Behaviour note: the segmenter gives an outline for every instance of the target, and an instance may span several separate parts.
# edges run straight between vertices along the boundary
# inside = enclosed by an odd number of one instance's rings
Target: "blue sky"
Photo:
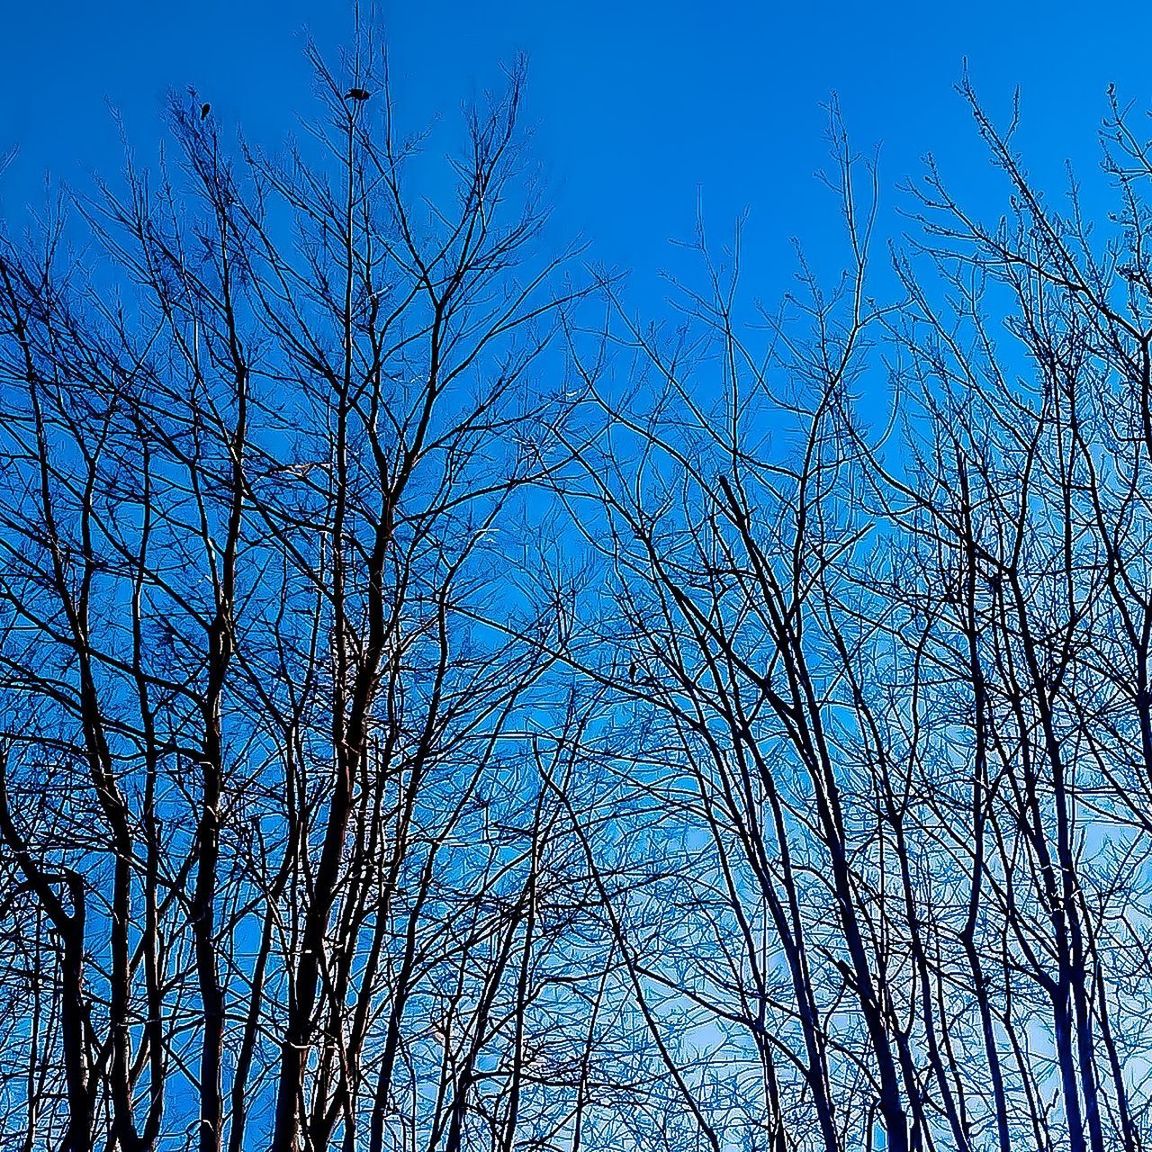
[[[1057,175],[1066,158],[1088,168],[1095,164],[1095,131],[1109,82],[1143,107],[1149,104],[1147,57],[1152,8],[1121,4],[1105,19],[1065,3],[873,4],[688,3],[683,0],[585,0],[582,4],[506,0],[494,3],[383,1],[380,11],[391,47],[398,95],[411,121],[455,112],[462,100],[499,77],[499,66],[524,51],[531,61],[527,121],[534,131],[533,152],[552,185],[558,230],[590,238],[596,256],[645,277],[668,259],[667,240],[690,235],[698,197],[718,234],[745,208],[751,213],[745,242],[750,264],[770,296],[792,266],[789,241],[795,235],[816,252],[829,242],[835,207],[812,177],[825,158],[823,102],[838,92],[855,144],[863,150],[879,145],[886,207],[899,205],[895,185],[920,171],[920,156],[932,149],[955,179],[979,193],[980,148],[954,86],[967,56],[972,76],[993,110],[1005,111],[1015,85],[1023,88],[1023,141],[1036,172]],[[91,172],[115,173],[121,153],[112,108],[121,112],[129,139],[143,160],[153,152],[165,91],[194,84],[227,124],[243,125],[250,138],[272,145],[310,106],[310,77],[301,52],[306,30],[330,51],[348,37],[351,0],[210,0],[174,5],[141,0],[44,0],[7,6],[5,68],[0,71],[0,153],[17,144],[21,152],[0,184],[0,205],[11,219],[43,200],[45,172],[83,186]]]

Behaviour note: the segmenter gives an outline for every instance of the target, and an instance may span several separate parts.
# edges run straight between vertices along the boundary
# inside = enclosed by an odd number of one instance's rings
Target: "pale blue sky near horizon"
[[[1066,3],[876,4],[691,3],[686,0],[586,0],[581,5],[531,2],[414,4],[383,0],[378,9],[390,52],[397,96],[410,122],[456,115],[462,100],[498,80],[500,67],[524,52],[530,73],[525,122],[532,130],[531,154],[545,172],[559,232],[588,238],[595,258],[645,274],[663,266],[670,239],[689,239],[699,200],[713,233],[726,238],[737,215],[749,212],[745,249],[754,268],[792,268],[791,237],[818,251],[836,235],[835,204],[813,177],[827,159],[825,102],[836,92],[857,149],[879,151],[886,222],[898,230],[899,183],[922,172],[922,155],[932,150],[955,185],[979,195],[983,157],[970,118],[954,89],[966,58],[972,78],[995,115],[1006,116],[1015,86],[1022,90],[1022,142],[1033,168],[1051,183],[1067,159],[1088,172],[1097,166],[1096,133],[1109,82],[1142,110],[1152,106],[1146,54],[1152,9],[1123,5],[1107,19]],[[309,34],[330,54],[350,38],[352,0],[201,0],[193,5],[166,5],[134,0],[58,0],[53,4],[6,4],[7,66],[0,73],[0,153],[20,149],[0,184],[0,208],[11,222],[45,199],[45,174],[83,188],[93,173],[114,175],[122,158],[114,108],[138,157],[154,156],[166,91],[194,86],[212,104],[226,132],[236,125],[261,144],[273,145],[310,112],[312,83],[302,49]]]

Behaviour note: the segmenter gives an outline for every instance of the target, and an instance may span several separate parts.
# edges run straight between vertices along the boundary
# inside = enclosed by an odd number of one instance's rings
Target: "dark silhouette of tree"
[[[915,194],[913,233],[894,256],[895,304],[873,300],[877,174],[852,153],[835,107],[830,137],[847,268],[831,287],[805,264],[779,312],[753,311],[742,294],[738,244],[719,254],[699,228],[699,275],[678,285],[680,313],[664,323],[637,320],[616,280],[581,286],[570,250],[551,252],[516,128],[524,75],[466,114],[466,146],[444,168],[421,167],[365,47],[339,76],[313,55],[324,115],[282,160],[230,144],[194,93],[170,105],[170,158],[0,244],[0,1140],[13,1148],[310,1152],[592,1152],[620,1148],[777,1152],[1141,1152],[1149,1143],[1151,801],[1152,283],[1149,149],[1113,95],[1103,141],[1115,212],[1091,213],[1076,187],[1060,212],[1031,184],[1012,140],[961,86],[1006,193],[1004,216],[985,225],[932,167]]]
[[[553,705],[537,697],[562,620],[553,603],[504,594],[507,553],[525,487],[540,477],[539,440],[563,413],[533,377],[566,306],[579,297],[555,275],[565,259],[539,255],[540,210],[517,158],[518,72],[505,95],[470,113],[467,146],[436,209],[407,191],[410,154],[385,96],[370,106],[315,60],[327,114],[315,140],[281,161],[230,153],[194,99],[171,106],[176,158],[155,178],[130,168],[124,195],[108,192],[48,227],[41,248],[8,240],[0,257],[0,382],[6,414],[1,447],[0,830],[4,844],[5,991],[12,1027],[1,1048],[7,1137],[32,1148],[340,1148],[475,1144],[510,1149],[517,1132],[545,1137],[567,1108],[566,1063],[579,1058],[588,1031],[545,1028],[554,981],[570,979],[556,949],[580,892],[564,869],[557,800],[545,785],[526,719]],[[79,234],[100,255],[82,264],[71,245]]]
[[[920,194],[919,235],[895,264],[906,298],[895,308],[873,304],[867,284],[876,177],[852,155],[834,109],[831,134],[850,265],[832,292],[804,267],[801,289],[780,314],[749,318],[739,290],[739,245],[717,259],[700,233],[701,285],[682,284],[683,321],[663,327],[637,322],[612,292],[612,317],[599,333],[572,333],[583,413],[560,434],[568,460],[551,481],[599,567],[608,609],[588,613],[581,664],[610,685],[619,748],[634,865],[664,878],[615,898],[620,947],[637,957],[638,986],[702,1145],[742,1140],[769,1149],[1142,1149],[1147,1141],[1145,943],[1148,871],[1147,508],[1149,377],[1147,152],[1116,105],[1106,128],[1106,169],[1121,203],[1109,235],[1098,238],[1076,196],[1062,216],[1031,186],[1011,145],[964,87],[978,127],[1008,190],[1012,213],[992,228],[971,217],[933,169]]]

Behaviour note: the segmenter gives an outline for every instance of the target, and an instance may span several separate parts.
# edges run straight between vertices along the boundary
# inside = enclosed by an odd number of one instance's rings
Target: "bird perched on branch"
[[[210,103],[202,103],[200,110],[200,119],[205,120],[208,116],[211,110],[211,106]]]
[[[362,102],[367,101],[370,97],[370,93],[365,89],[358,87],[353,87],[348,90],[344,98],[358,102]]]

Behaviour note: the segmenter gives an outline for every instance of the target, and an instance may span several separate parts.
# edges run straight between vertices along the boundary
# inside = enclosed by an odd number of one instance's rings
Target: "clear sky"
[[[533,152],[552,183],[558,228],[587,236],[603,259],[648,274],[666,259],[668,239],[690,234],[698,196],[717,231],[748,208],[747,251],[759,272],[788,267],[791,236],[819,248],[834,217],[832,204],[812,178],[824,155],[822,103],[836,90],[858,148],[880,147],[886,204],[897,206],[896,184],[920,171],[919,157],[932,149],[957,179],[975,184],[980,152],[954,85],[966,56],[972,76],[992,109],[1003,113],[1017,84],[1023,91],[1023,140],[1036,170],[1058,174],[1064,159],[1094,165],[1095,131],[1108,83],[1143,106],[1149,106],[1151,7],[1125,2],[1091,15],[1083,4],[975,0],[971,3],[690,3],[685,0],[583,0],[579,3],[382,0],[381,13],[391,47],[398,93],[411,118],[454,113],[463,98],[492,82],[500,65],[524,51],[531,61],[527,117],[534,130]],[[194,85],[220,116],[261,142],[274,143],[309,108],[310,78],[301,52],[306,30],[330,50],[348,37],[352,0],[197,0],[191,4],[144,0],[22,0],[4,5],[5,65],[0,71],[0,153],[17,144],[21,152],[0,184],[0,204],[10,217],[43,199],[43,174],[83,184],[89,172],[115,173],[121,151],[111,108],[122,112],[128,136],[142,160],[153,150],[165,91]]]

